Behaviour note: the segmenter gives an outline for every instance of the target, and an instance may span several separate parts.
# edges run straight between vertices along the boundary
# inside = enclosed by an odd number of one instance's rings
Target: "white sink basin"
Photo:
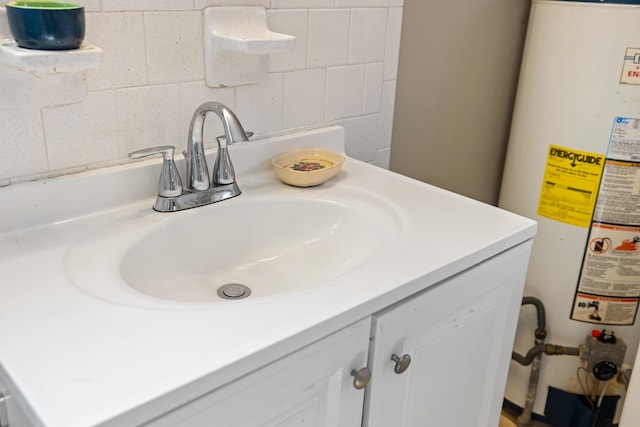
[[[354,189],[343,188],[328,195],[319,188],[295,193],[295,198],[264,194],[264,187],[259,196],[244,195],[213,205],[182,212],[164,214],[153,212],[148,208],[136,218],[127,217],[127,221],[113,221],[90,232],[67,254],[65,271],[74,284],[92,295],[121,304],[157,307],[160,302],[176,308],[255,301],[294,292],[310,291],[320,285],[327,286],[337,279],[350,275],[383,257],[391,241],[401,233],[402,222],[390,203],[374,195]],[[240,284],[250,289],[230,302],[217,292],[222,286]],[[232,296],[235,287],[225,292]]]

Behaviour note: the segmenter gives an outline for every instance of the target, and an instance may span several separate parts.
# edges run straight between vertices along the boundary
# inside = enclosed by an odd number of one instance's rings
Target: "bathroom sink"
[[[82,238],[67,254],[65,265],[66,274],[76,286],[92,295],[117,303],[139,306],[178,308],[183,307],[200,307],[212,304],[234,304],[231,300],[258,301],[295,292],[309,291],[321,285],[325,286],[379,260],[392,241],[401,233],[402,222],[390,202],[358,189],[348,187],[331,191],[330,196],[318,189],[288,197],[266,194],[263,187],[259,196],[243,195],[216,205],[177,213],[163,214],[152,212],[134,215],[125,221],[110,221],[108,225],[97,227]]]

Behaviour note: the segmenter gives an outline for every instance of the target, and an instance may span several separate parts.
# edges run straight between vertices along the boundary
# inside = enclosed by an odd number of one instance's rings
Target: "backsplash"
[[[191,114],[201,102],[217,100],[232,108],[246,129],[262,135],[339,123],[345,127],[347,155],[388,168],[395,93],[403,0],[86,0],[87,42],[100,47],[104,52],[101,64],[84,72],[50,75],[20,72],[0,65],[0,185],[4,185],[126,162],[128,152],[150,146],[175,145],[178,152],[185,146]],[[270,56],[270,73],[266,81],[259,84],[224,88],[209,88],[204,83],[203,10],[206,6],[255,6],[266,7],[271,30],[297,36],[294,50]],[[217,118],[209,117],[204,137],[209,146],[222,131]],[[0,33],[7,35],[6,22],[1,22]]]

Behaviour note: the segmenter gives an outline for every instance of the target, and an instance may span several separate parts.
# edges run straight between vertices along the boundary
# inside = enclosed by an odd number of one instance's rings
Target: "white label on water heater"
[[[615,117],[603,171],[584,255],[573,307],[571,319],[588,322],[615,325],[630,325],[634,323],[640,300],[640,119]]]
[[[625,53],[622,71],[620,81],[620,83],[625,84],[629,84],[640,85],[640,48],[627,48]]]
[[[616,117],[613,126],[606,158],[624,161],[640,161],[640,119],[623,117]]]

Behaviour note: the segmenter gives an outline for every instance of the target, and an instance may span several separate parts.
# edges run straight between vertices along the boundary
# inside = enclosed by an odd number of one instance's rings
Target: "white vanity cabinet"
[[[281,153],[312,147],[344,153],[344,129],[334,126],[256,140],[230,148],[243,195],[218,204],[167,214],[152,211],[161,165],[158,160],[0,187],[0,200],[5,208],[0,226],[0,338],[0,378],[12,396],[6,403],[12,427],[24,424],[11,414],[17,405],[24,413],[24,422],[35,427],[121,427],[125,426],[234,427],[496,427],[536,222],[349,158],[339,174],[324,186],[300,188],[283,185],[272,172],[271,159]],[[213,291],[221,284],[241,282],[254,288],[250,298],[243,300],[182,301],[180,290],[203,283]],[[158,250],[171,250],[161,269],[181,285],[165,298],[146,295],[137,289],[142,279],[154,285]],[[395,374],[392,356],[411,361],[404,373]],[[125,274],[125,265],[136,265],[135,274]],[[304,227],[291,227],[290,222],[303,220]],[[353,374],[371,372],[369,381]]]
[[[371,318],[367,318],[303,348],[288,356],[255,371],[237,380],[145,425],[156,427],[165,426],[198,427],[210,426],[229,427],[350,427],[361,425],[364,389],[355,389],[352,371],[366,367]]]
[[[497,427],[514,336],[528,258],[521,246],[510,250],[374,315],[369,365],[373,374],[366,393],[364,427],[458,427],[462,426]]]
[[[308,346],[147,424],[154,427],[165,426],[198,427],[213,425],[223,427],[391,427],[457,427],[462,426],[493,427],[497,425],[521,297],[529,250],[526,244],[507,251]],[[355,389],[353,373],[367,366],[372,375],[365,389]]]

